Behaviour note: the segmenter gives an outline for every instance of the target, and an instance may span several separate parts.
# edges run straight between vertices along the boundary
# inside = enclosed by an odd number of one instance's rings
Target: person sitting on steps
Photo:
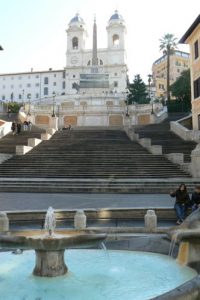
[[[195,190],[192,194],[192,200],[191,198],[192,206],[192,211],[194,211],[199,208],[200,208],[200,185],[196,186]]]
[[[174,207],[176,212],[177,217],[177,221],[176,224],[179,225],[182,223],[185,218],[187,209],[189,207],[190,201],[190,197],[187,191],[187,188],[185,184],[181,184],[177,190],[173,192],[170,192],[170,196],[173,197],[177,198],[176,199]]]

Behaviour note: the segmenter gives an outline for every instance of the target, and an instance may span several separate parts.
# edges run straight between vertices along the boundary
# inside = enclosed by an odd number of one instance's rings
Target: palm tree
[[[167,33],[159,40],[160,42],[160,51],[161,49],[166,56],[167,54],[167,101],[170,101],[170,56],[174,51],[176,49],[177,43],[177,38],[172,34]]]

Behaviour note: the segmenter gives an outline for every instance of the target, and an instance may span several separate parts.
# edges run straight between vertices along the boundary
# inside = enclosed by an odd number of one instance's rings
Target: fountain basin
[[[17,249],[19,248],[25,250],[30,249],[34,249],[36,256],[36,262],[33,274],[37,276],[52,277],[61,276],[67,273],[68,269],[65,263],[64,257],[64,253],[65,249],[74,248],[82,248],[97,247],[105,240],[106,236],[105,234],[97,234],[72,231],[65,230],[59,231],[54,231],[53,235],[47,235],[45,230],[43,231],[27,231],[13,232],[9,235],[0,235],[0,247],[3,247],[7,249]]]
[[[78,300],[102,300],[106,299],[113,300],[147,300],[160,295],[171,290],[192,279],[197,275],[196,271],[188,267],[178,265],[175,260],[167,256],[152,253],[128,251],[110,250],[106,251],[100,250],[66,250],[65,257],[70,271],[64,276],[52,278],[38,277],[30,275],[30,270],[34,265],[34,251],[26,251],[21,255],[14,255],[10,253],[0,253],[0,259],[1,263],[0,270],[0,294],[2,299],[11,300],[19,300],[23,299],[30,300],[36,299],[47,300],[59,300],[63,299]]]

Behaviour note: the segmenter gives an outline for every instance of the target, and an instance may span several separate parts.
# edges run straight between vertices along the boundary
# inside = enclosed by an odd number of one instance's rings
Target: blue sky
[[[90,0],[0,0],[0,43],[4,49],[0,54],[0,73],[28,71],[32,68],[35,70],[44,70],[50,68],[59,69],[64,67],[66,63],[65,55],[66,51],[66,33],[65,31],[70,20],[78,11],[86,22],[89,34],[88,47],[91,48],[91,42],[92,26],[94,14],[96,14],[98,29],[98,47],[106,47],[106,26],[109,18],[116,8],[117,8],[124,18],[127,26],[127,57],[130,79],[132,79],[134,74],[140,73],[146,82],[147,75],[151,70],[152,62],[158,58],[161,54],[159,51],[159,38],[166,33],[173,33],[179,38],[182,36],[200,12],[200,0],[192,0],[185,2],[178,0],[170,0],[166,1],[156,0],[117,0],[102,0],[100,1]],[[182,47],[183,50],[187,50],[187,47]]]

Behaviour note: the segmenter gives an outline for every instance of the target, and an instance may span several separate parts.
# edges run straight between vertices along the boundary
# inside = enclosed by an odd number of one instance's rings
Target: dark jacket
[[[178,190],[174,191],[176,192],[170,194],[171,197],[176,197],[176,203],[189,205],[190,203],[190,197],[188,193],[184,191]]]
[[[199,205],[200,203],[200,193],[194,192],[192,195],[192,205],[196,204]]]

